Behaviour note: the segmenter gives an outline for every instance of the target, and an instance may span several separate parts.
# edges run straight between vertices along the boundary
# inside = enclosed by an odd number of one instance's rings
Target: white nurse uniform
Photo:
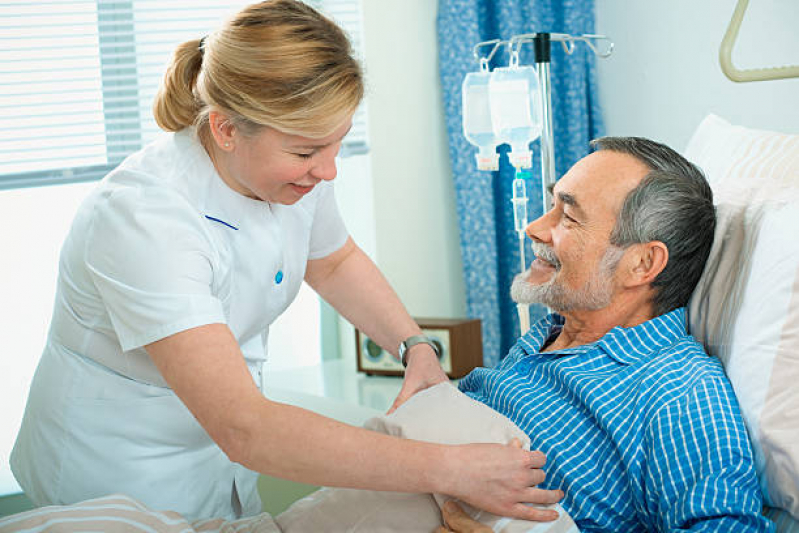
[[[254,379],[259,388],[269,326],[298,293],[308,259],[322,258],[343,246],[348,236],[336,207],[331,183],[323,182],[293,206],[273,205],[238,194],[224,184],[195,135],[186,131],[167,135],[130,157],[106,178],[81,206],[61,252],[54,315],[43,356],[34,378],[24,418],[11,458],[12,471],[35,505],[67,504],[112,493],[126,493],[154,509],[175,510],[189,518],[250,516],[262,510],[256,487],[257,474],[229,461],[164,381],[142,346],[186,329],[212,323],[227,323],[238,341]]]

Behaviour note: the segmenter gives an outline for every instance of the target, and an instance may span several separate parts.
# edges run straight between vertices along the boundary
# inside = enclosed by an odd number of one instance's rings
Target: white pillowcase
[[[717,224],[715,240],[706,268],[690,302],[689,317],[691,332],[711,354],[720,358],[736,392],[753,445],[759,480],[768,505],[785,509],[799,519],[799,346],[799,181],[799,137],[734,126],[711,114],[700,125],[689,143],[685,156],[704,170],[713,189],[717,210]]]

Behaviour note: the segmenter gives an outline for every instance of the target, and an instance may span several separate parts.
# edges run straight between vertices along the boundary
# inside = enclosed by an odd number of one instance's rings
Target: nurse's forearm
[[[297,407],[269,401],[265,407],[262,420],[266,423],[258,425],[248,440],[252,445],[242,450],[243,456],[232,458],[250,469],[279,477],[317,485],[411,492],[450,492],[454,490],[452,477],[464,464],[457,465],[458,452],[456,447],[448,447],[417,441],[403,440],[344,424]]]
[[[561,491],[545,491],[534,487],[545,479],[542,471],[543,455],[538,452],[525,452],[519,447],[485,444],[450,446],[401,439],[345,425],[296,407],[268,401],[263,422],[252,436],[249,452],[240,459],[244,465],[266,473],[314,484],[354,488],[408,492],[432,492],[450,495],[495,514],[538,521],[558,518],[556,512],[528,507],[525,503],[555,503],[563,497]]]
[[[309,262],[305,280],[343,316],[381,346],[396,356],[399,343],[410,336],[421,334],[419,327],[410,316],[396,294],[380,271],[367,255],[350,239],[342,249],[325,258]],[[434,356],[432,350],[425,350]]]
[[[271,401],[263,397],[250,375],[232,332],[224,324],[209,324],[178,333],[148,345],[146,349],[168,383],[211,437],[230,459],[256,471],[310,483],[411,491],[439,491],[452,488],[452,473],[464,469],[453,467],[451,455],[458,456],[460,452],[444,453],[455,448],[397,439],[337,422],[303,409]]]
[[[166,381],[212,438],[230,459],[258,472],[316,484],[408,491],[440,491],[451,486],[452,472],[463,470],[450,464],[460,453],[445,454],[445,450],[456,449],[421,442],[405,441],[347,425],[300,408],[266,400],[256,386],[230,329],[225,324],[209,324],[177,333],[148,345],[146,349]]]
[[[378,490],[409,492],[431,492],[451,495],[492,513],[537,521],[557,519],[555,511],[529,507],[524,503],[556,503],[564,495],[559,491],[545,491],[534,487],[544,480],[543,455],[538,452],[525,452],[521,448],[491,444],[473,444],[461,446],[449,446],[396,438],[343,424],[295,407],[270,402],[267,407],[269,413],[255,434],[248,455],[242,458],[243,464],[259,471],[312,484]]]

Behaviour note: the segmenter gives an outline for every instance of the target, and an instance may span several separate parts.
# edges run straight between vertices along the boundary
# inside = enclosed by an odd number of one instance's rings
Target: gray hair
[[[701,276],[713,242],[716,220],[711,188],[701,170],[669,147],[648,139],[636,137],[605,137],[591,141],[591,146],[597,150],[607,150],[631,155],[652,169],[625,199],[610,238],[611,245],[624,247],[637,243],[659,241],[665,244],[669,253],[666,268],[652,281],[656,291],[654,299],[655,315],[661,315],[687,304],[690,297]]]

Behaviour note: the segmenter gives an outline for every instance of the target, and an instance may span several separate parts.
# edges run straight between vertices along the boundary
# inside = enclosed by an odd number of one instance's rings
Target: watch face
[[[442,359],[444,353],[442,344],[439,340],[435,338],[431,338],[432,343],[435,345],[437,358],[440,360]]]
[[[398,352],[398,356],[401,363],[403,367],[407,367],[406,354],[408,347],[405,341],[401,341]]]

